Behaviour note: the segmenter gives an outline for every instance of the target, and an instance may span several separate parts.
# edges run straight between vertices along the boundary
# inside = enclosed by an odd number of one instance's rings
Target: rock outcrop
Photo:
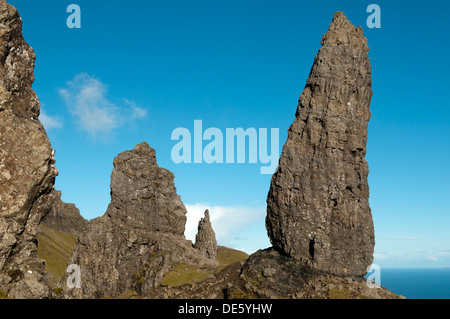
[[[242,268],[239,279],[228,287],[227,292],[228,298],[236,298],[255,299],[259,298],[270,299],[288,298],[291,299],[404,299],[404,297],[395,294],[383,287],[371,288],[363,278],[358,277],[354,278],[334,275],[318,271],[309,267],[302,267],[296,259],[279,253],[273,247],[266,250],[261,250],[251,255]]]
[[[288,137],[283,149],[277,170],[273,176],[267,200],[267,211],[266,226],[271,242],[276,250],[293,258],[312,268],[332,274],[350,276],[363,276],[372,262],[374,245],[374,229],[371,212],[369,205],[368,164],[365,159],[369,120],[371,115],[369,108],[372,95],[371,82],[371,68],[368,55],[369,49],[361,27],[355,28],[342,12],[336,12],[328,31],[322,38],[322,47],[317,54],[304,90],[300,96],[295,119],[289,130]]]
[[[197,265],[215,265],[214,261],[206,257],[198,250],[184,236],[186,210],[174,185],[174,177],[171,172],[157,165],[155,151],[145,142],[138,145],[132,150],[121,153],[114,160],[114,167],[111,177],[111,201],[104,216],[91,220],[78,237],[76,247],[68,263],[79,265],[81,272],[81,288],[70,289],[66,287],[67,274],[62,280],[62,288],[66,289],[67,296],[77,298],[91,298],[116,297],[128,291],[134,291],[141,295],[149,293],[152,289],[160,284],[166,272],[179,263]]]
[[[87,224],[87,220],[82,217],[79,210],[75,204],[67,203],[63,202],[61,199],[62,192],[55,190],[53,192],[55,199],[50,211],[45,217],[41,223],[45,225],[63,233],[78,234],[82,231]]]
[[[157,166],[155,151],[145,142],[136,146],[134,150],[121,153],[114,160],[114,169],[111,176],[111,201],[106,214],[115,220],[119,220],[134,228],[150,231],[183,235],[185,230],[186,216],[186,210],[179,196],[176,192],[173,173]]]
[[[55,167],[54,152],[44,129],[38,118],[40,113],[40,103],[34,91],[31,87],[34,80],[35,53],[22,37],[22,21],[16,9],[4,0],[0,0],[0,290],[10,298],[46,298],[50,296],[49,288],[42,278],[45,263],[37,258],[36,237],[41,220],[51,208],[54,200],[52,191],[58,171]]]
[[[200,220],[198,226],[198,230],[194,247],[204,254],[208,258],[213,260],[217,260],[217,242],[215,237],[215,233],[212,226],[210,219],[209,210],[205,210],[205,217]]]

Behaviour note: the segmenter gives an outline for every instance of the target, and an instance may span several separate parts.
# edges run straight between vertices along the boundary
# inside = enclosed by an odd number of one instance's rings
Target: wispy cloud
[[[127,100],[129,99],[124,99],[125,104],[126,104],[129,106],[130,110],[128,119],[131,120],[133,120],[146,117],[147,115],[147,110],[139,107],[132,101]]]
[[[115,104],[108,99],[107,94],[108,89],[106,84],[102,82],[98,79],[86,73],[82,73],[74,76],[72,80],[68,82],[66,87],[59,90],[60,95],[64,98],[66,105],[71,113],[76,119],[77,123],[81,129],[88,133],[91,137],[95,138],[101,135],[108,135],[114,130],[126,123],[146,116],[148,111],[135,105],[133,101],[123,99],[124,103],[120,106]]]
[[[266,211],[265,207],[261,208],[243,207],[233,207],[215,206],[201,203],[190,205],[185,205],[188,212],[185,233],[185,237],[195,242],[195,238],[197,231],[199,219],[204,216],[204,212],[207,208],[210,213],[211,222],[216,235],[217,243],[223,245],[228,242],[232,241],[239,246],[233,247],[248,252],[252,252],[256,249],[249,248],[249,245],[254,246],[255,244],[248,241],[254,237],[248,234],[251,227],[258,223],[263,223],[266,215]],[[264,236],[265,229],[261,229]],[[256,241],[261,239],[254,238]]]
[[[48,131],[56,129],[60,129],[64,126],[63,125],[61,118],[58,116],[50,116],[44,111],[43,106],[42,104],[39,118],[45,129]]]

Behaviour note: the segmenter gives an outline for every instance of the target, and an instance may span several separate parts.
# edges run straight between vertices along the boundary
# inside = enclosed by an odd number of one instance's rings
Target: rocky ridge
[[[45,217],[41,223],[56,230],[64,233],[75,234],[79,234],[83,230],[87,223],[87,220],[82,217],[79,210],[75,204],[66,203],[61,200],[62,191],[53,190],[53,194],[55,198],[55,200],[49,212]]]

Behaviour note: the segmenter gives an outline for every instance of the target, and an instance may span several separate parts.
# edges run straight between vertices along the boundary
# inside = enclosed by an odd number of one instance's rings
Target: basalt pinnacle
[[[196,239],[194,247],[202,252],[207,258],[215,260],[217,257],[217,243],[210,219],[209,210],[205,210],[205,217],[200,220],[198,226],[198,232],[196,236]]]
[[[322,47],[316,56],[304,90],[300,96],[295,120],[289,129],[288,137],[283,149],[278,168],[272,178],[267,201],[266,227],[274,249],[315,269],[337,275],[360,276],[364,275],[373,258],[374,240],[374,230],[371,212],[369,205],[368,164],[365,159],[369,120],[371,115],[369,108],[372,95],[371,82],[371,68],[368,55],[369,49],[361,27],[355,28],[342,12],[336,12],[328,31],[322,38]]]

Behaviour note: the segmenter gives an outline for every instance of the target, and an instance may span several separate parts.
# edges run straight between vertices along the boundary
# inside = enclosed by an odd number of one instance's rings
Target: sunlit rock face
[[[50,289],[43,280],[44,262],[37,258],[36,237],[41,220],[49,212],[55,198],[52,192],[58,171],[55,167],[54,152],[44,129],[38,118],[40,113],[40,103],[35,93],[31,87],[34,80],[35,53],[22,37],[22,21],[16,9],[4,0],[0,0],[0,290],[10,298],[46,298],[50,296]]]

